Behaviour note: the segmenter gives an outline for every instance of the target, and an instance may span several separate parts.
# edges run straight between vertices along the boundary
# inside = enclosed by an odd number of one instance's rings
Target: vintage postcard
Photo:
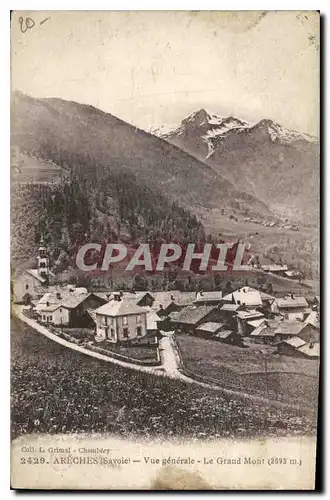
[[[314,11],[13,11],[11,18],[11,483],[13,489],[164,490],[315,490],[320,343],[319,240],[319,130],[320,14]]]

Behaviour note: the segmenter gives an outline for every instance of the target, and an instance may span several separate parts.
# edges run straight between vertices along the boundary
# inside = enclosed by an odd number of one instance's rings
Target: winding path
[[[179,370],[180,362],[180,358],[173,337],[173,332],[162,332],[163,335],[159,342],[159,348],[162,365],[155,367],[148,367],[126,362],[97,353],[67,341],[51,332],[44,326],[31,318],[29,318],[23,314],[23,310],[24,306],[12,305],[12,312],[16,317],[27,324],[32,328],[48,338],[64,346],[81,353],[100,360],[119,365],[126,368],[147,373],[151,373],[157,376],[164,376],[181,380],[187,383],[201,386],[209,389],[213,389],[223,393],[252,401],[260,402],[273,405],[281,408],[292,409],[301,409],[301,407],[293,404],[282,402],[236,390],[228,389],[216,384],[201,381],[188,377]]]

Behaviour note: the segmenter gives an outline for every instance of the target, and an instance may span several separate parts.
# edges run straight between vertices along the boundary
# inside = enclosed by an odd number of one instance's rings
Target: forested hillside
[[[205,238],[202,226],[195,217],[174,202],[170,202],[158,192],[152,191],[147,187],[138,182],[133,174],[113,172],[108,172],[91,179],[79,179],[74,173],[59,183],[49,184],[15,184],[12,188],[12,255],[15,263],[19,264],[36,255],[36,250],[42,234],[49,249],[54,263],[62,253],[74,255],[78,246],[90,241],[96,242],[125,241],[132,243],[140,241],[149,242],[168,239],[182,241],[194,241]]]

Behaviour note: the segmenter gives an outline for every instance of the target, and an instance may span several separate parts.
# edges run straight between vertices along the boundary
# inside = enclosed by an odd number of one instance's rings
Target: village
[[[41,241],[37,257],[37,268],[24,270],[15,280],[13,288],[13,303],[24,305],[24,314],[44,325],[59,335],[77,344],[87,345],[89,349],[143,364],[155,365],[159,364],[158,340],[163,336],[171,335],[181,348],[184,343],[184,338],[193,337],[213,343],[212,348],[216,352],[220,344],[242,349],[247,348],[265,353],[297,358],[316,359],[320,357],[320,300],[318,295],[305,297],[288,293],[278,297],[249,286],[243,286],[227,294],[220,290],[191,292],[174,290],[168,291],[114,291],[90,292],[85,288],[68,284],[60,285],[48,285],[48,277],[52,273],[45,243]],[[263,266],[265,272],[277,271],[287,276],[288,272],[287,266]]]

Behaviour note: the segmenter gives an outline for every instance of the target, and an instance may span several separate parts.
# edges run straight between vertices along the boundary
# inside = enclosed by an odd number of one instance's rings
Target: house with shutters
[[[100,341],[107,340],[114,343],[121,342],[128,342],[133,339],[145,336],[148,328],[147,321],[147,316],[148,310],[138,305],[134,299],[122,297],[119,293],[114,299],[98,308],[94,312],[96,327],[96,333],[95,340]]]

